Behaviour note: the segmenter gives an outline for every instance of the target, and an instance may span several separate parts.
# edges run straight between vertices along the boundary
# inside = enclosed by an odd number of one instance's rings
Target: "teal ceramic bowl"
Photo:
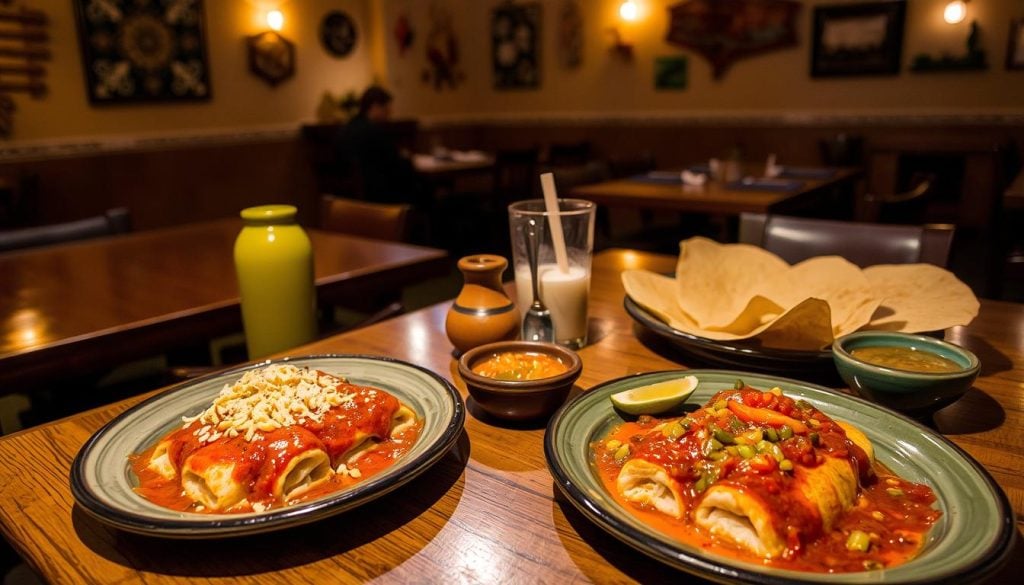
[[[832,349],[834,361],[840,376],[858,395],[881,405],[914,417],[926,416],[958,400],[971,387],[979,372],[980,362],[972,352],[954,344],[928,336],[878,331],[863,331],[841,337],[834,342]],[[913,371],[872,364],[853,356],[852,351],[869,347],[904,348],[931,353],[953,362],[960,368],[955,371],[938,373]]]

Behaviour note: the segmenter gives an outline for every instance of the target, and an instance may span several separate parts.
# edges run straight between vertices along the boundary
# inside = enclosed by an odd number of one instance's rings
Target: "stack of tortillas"
[[[967,325],[977,314],[980,304],[970,288],[948,271],[930,264],[875,265],[862,269],[838,256],[814,257],[792,266],[767,250],[744,244],[721,244],[699,237],[681,242],[675,278],[641,270],[623,271],[622,280],[629,298],[675,329],[712,340],[750,340],[764,347],[798,350],[819,350],[829,346],[836,337],[862,329],[879,329],[913,333],[939,331],[957,325]]]

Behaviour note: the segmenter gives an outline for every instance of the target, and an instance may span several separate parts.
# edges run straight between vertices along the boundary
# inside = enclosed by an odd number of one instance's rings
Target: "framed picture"
[[[682,90],[686,88],[687,84],[687,58],[683,56],[662,56],[655,58],[654,65],[655,89],[660,90]]]
[[[168,2],[161,0],[107,0],[100,2],[89,0],[74,0],[88,98],[92,104],[208,100],[212,96],[206,46],[203,0]]]
[[[811,71],[811,77],[861,76],[870,75],[897,75],[900,70],[906,1],[887,1],[851,4],[818,6],[814,8]]]
[[[1011,20],[1006,60],[1006,69],[1017,70],[1024,70],[1024,18]]]
[[[525,4],[503,4],[493,10],[491,23],[492,43],[492,62],[496,89],[534,89],[540,86],[540,2]]]

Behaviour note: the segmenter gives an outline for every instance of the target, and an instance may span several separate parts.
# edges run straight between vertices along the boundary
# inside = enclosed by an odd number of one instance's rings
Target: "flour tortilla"
[[[911,264],[893,265],[868,266],[863,271],[867,279],[882,298],[882,302],[865,329],[888,330],[915,333],[938,331],[958,325],[967,325],[977,316],[980,304],[970,288],[949,271],[930,264]]]

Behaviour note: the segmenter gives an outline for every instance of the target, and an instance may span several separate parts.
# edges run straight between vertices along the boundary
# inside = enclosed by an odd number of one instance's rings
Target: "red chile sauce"
[[[848,439],[843,428],[808,403],[747,387],[719,392],[704,407],[682,418],[661,420],[645,416],[617,427],[607,437],[592,444],[595,466],[606,489],[622,507],[648,525],[683,542],[725,556],[785,569],[827,573],[851,572],[897,566],[917,554],[929,530],[942,514],[931,507],[937,498],[929,487],[900,479],[876,462],[872,464],[862,449]],[[747,458],[731,455],[717,461],[705,456],[709,448],[709,429],[717,428],[737,437],[755,429],[778,431],[781,426],[760,420],[742,420],[731,408],[714,408],[725,404],[736,399],[746,406],[777,412],[805,427],[805,431],[774,442],[791,464],[811,468],[821,465],[828,456],[850,462],[860,487],[855,505],[840,516],[830,531],[824,534],[816,508],[798,491],[793,473],[781,470],[779,462],[773,456]],[[768,502],[768,509],[783,512],[771,519],[787,537],[787,553],[776,559],[763,559],[715,538],[689,520],[689,515],[707,487],[723,481],[749,491]],[[625,500],[616,488],[616,479],[624,463],[634,457],[663,465],[672,477],[680,482],[685,514],[678,520],[648,507]],[[847,538],[854,529],[870,534],[871,544],[867,552],[847,550]],[[690,428],[675,439],[654,428],[661,424],[685,421]],[[630,446],[630,456],[616,460],[616,448],[607,447],[611,439]]]
[[[269,492],[276,470],[283,468],[288,455],[303,450],[311,443],[320,440],[333,460],[353,446],[357,431],[387,437],[392,414],[399,406],[398,400],[384,391],[370,387],[342,384],[338,391],[354,394],[354,400],[338,406],[326,413],[321,423],[309,422],[264,433],[264,441],[246,441],[244,437],[222,438],[209,444],[198,454],[209,460],[233,461],[237,464],[232,477],[246,484],[250,503],[259,502],[269,509],[282,506]],[[251,506],[240,505],[225,511],[206,510],[183,493],[180,481],[180,466],[190,454],[204,446],[192,432],[202,424],[197,421],[184,428],[173,431],[144,451],[130,457],[131,468],[140,482],[135,491],[154,503],[173,510],[197,513],[241,513],[254,511]],[[284,505],[310,500],[342,489],[369,478],[387,468],[407,453],[415,443],[422,429],[422,420],[379,443],[374,449],[363,454],[356,465],[361,476],[357,478],[335,473],[326,481],[304,492]],[[153,451],[165,439],[174,439],[169,455],[179,472],[173,479],[168,480],[148,468]]]

